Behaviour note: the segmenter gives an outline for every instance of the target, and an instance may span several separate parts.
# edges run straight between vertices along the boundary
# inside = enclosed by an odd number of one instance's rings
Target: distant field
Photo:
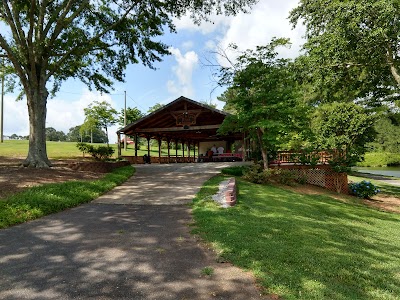
[[[82,154],[76,147],[76,142],[47,142],[47,151],[49,159],[72,159],[81,158]],[[23,158],[27,157],[28,149],[28,140],[5,140],[4,143],[0,143],[0,156],[8,157]],[[128,146],[126,153],[122,148],[122,155],[134,155],[134,150],[133,146]],[[158,156],[158,147],[152,147],[150,155],[153,156]],[[138,155],[142,156],[147,153],[147,149],[138,150]],[[114,158],[117,156],[117,144],[110,144],[110,146],[115,148]],[[167,155],[167,149],[162,149],[162,155]],[[175,154],[175,150],[171,150],[171,155]],[[182,154],[181,150],[179,150],[178,155]],[[106,144],[93,144],[97,146]],[[88,154],[85,155],[88,157]]]

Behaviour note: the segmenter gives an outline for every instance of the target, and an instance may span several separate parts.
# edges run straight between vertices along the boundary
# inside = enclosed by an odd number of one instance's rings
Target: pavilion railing
[[[306,152],[292,151],[279,151],[276,156],[275,160],[270,161],[270,163],[275,164],[281,164],[285,163],[294,164],[302,164],[302,161],[307,160],[309,161],[314,159],[319,164],[328,164],[328,160],[332,159],[332,153],[325,151]]]

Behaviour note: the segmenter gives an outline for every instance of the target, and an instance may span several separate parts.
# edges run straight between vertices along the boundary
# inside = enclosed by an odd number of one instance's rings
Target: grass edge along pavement
[[[53,183],[32,187],[23,191],[7,197],[0,202],[0,228],[4,228],[38,218],[89,202],[104,193],[123,183],[134,174],[135,170],[131,165],[125,167],[117,168],[100,179],[92,181],[70,181],[59,183]]]
[[[224,209],[219,207],[211,200],[211,196],[217,192],[219,183],[227,177],[217,175],[206,182],[195,198],[192,206],[195,223],[193,233],[198,234],[206,241],[210,243],[220,256],[222,261],[227,260],[240,267],[251,271],[256,277],[266,293],[278,295],[286,299],[400,299],[400,219],[399,215],[375,210],[368,207],[350,203],[344,203],[323,195],[304,195],[269,185],[258,185],[236,178],[239,188],[238,203],[235,207]]]

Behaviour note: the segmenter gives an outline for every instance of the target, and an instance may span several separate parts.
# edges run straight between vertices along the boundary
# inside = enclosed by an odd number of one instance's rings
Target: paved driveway
[[[0,231],[0,299],[260,299],[259,292],[255,287],[253,277],[227,263],[217,263],[215,254],[189,233],[192,220],[187,203],[197,191],[204,180],[216,173],[224,164],[178,164],[176,165],[148,165],[138,166],[136,175],[122,186],[92,202],[72,209]],[[205,267],[210,267],[215,271],[211,277],[201,273]]]

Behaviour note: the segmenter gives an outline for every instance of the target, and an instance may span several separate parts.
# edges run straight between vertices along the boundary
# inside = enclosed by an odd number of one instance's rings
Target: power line
[[[132,101],[142,109],[144,110],[142,111],[146,111],[146,109],[133,99],[131,96],[127,95]]]
[[[59,92],[64,93],[71,94],[80,95],[84,94],[81,92],[80,93],[74,92],[69,92],[67,91],[59,90]],[[105,95],[118,96],[125,95],[122,93],[104,93]]]

